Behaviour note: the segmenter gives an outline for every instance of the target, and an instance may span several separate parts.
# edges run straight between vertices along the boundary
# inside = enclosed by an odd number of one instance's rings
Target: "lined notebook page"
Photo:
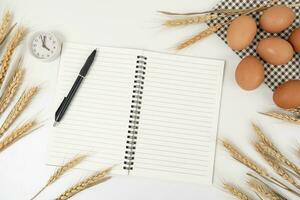
[[[224,62],[220,61],[194,58],[172,55],[148,52],[144,52],[147,58],[147,65],[141,110],[140,121],[133,168],[132,175],[143,176],[147,176],[153,178],[166,179],[208,184],[212,182],[216,138],[223,73]]]
[[[80,166],[85,169],[98,170],[104,167],[121,164],[114,169],[113,173],[118,174],[126,174],[127,172],[122,169],[124,160],[124,156],[130,111],[136,61],[136,57],[140,51],[102,47],[98,49],[97,56],[87,76],[83,82],[72,103],[62,121],[58,127],[53,129],[51,133],[50,156],[48,164],[56,165],[60,165],[65,161],[70,159],[79,154],[88,154],[91,156]],[[96,46],[91,46],[65,43],[61,59],[59,78],[60,78],[57,90],[57,107],[69,91],[86,59]]]

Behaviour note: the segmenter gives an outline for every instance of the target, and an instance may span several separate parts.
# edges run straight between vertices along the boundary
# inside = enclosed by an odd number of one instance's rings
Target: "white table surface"
[[[1,14],[6,9],[13,11],[16,21],[30,28],[30,32],[45,30],[58,31],[66,41],[123,47],[144,49],[167,52],[172,52],[171,48],[178,42],[194,34],[205,26],[193,26],[185,28],[165,29],[160,26],[163,17],[156,13],[157,10],[180,11],[184,12],[210,9],[217,1],[213,0],[200,1],[190,0],[153,0],[149,1],[143,0],[83,0],[79,1],[63,0],[0,0],[0,6]],[[188,55],[221,59],[226,60],[226,67],[220,116],[219,133],[219,139],[228,138],[232,140],[255,158],[260,159],[250,145],[253,138],[250,122],[254,121],[263,126],[265,130],[290,156],[297,144],[296,138],[299,138],[300,127],[260,116],[257,111],[265,111],[274,107],[272,100],[272,92],[264,85],[252,93],[243,91],[234,82],[234,70],[240,59],[215,35],[213,35],[194,46],[179,53]],[[233,198],[220,190],[222,181],[231,181],[243,185],[246,181],[244,174],[246,169],[231,159],[220,145],[217,148],[214,182],[214,186],[206,186],[131,177],[113,177],[110,181],[92,188],[75,196],[74,200],[94,200],[98,199],[109,200],[168,200],[231,199]],[[47,152],[47,143],[50,132],[43,128],[31,135],[21,140],[5,151],[0,154],[0,200],[25,200],[30,198],[48,179],[55,168],[45,165]],[[51,63],[42,63],[32,57],[26,47],[24,67],[27,71],[27,85],[34,84],[42,84],[42,91],[28,110],[22,115],[20,120],[26,119],[41,110],[40,119],[48,119],[53,117],[47,110],[55,89],[58,64],[58,60]],[[90,173],[75,170],[69,173],[45,191],[38,199],[43,200],[53,199],[68,187]]]

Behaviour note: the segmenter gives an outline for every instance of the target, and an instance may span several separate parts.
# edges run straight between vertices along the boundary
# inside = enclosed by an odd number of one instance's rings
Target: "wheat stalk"
[[[206,15],[194,16],[190,17],[175,19],[170,20],[166,20],[163,25],[169,27],[183,26],[187,25],[203,23],[214,19],[218,18],[219,15],[215,14],[208,14]]]
[[[224,183],[223,186],[224,189],[229,193],[235,197],[240,200],[252,200],[252,198],[251,198],[243,191],[239,188],[229,183]]]
[[[221,24],[216,24],[218,25],[212,26],[210,27],[203,31],[202,31],[196,35],[182,43],[177,46],[177,50],[180,50],[185,48],[194,44],[200,40],[207,37],[212,34],[218,31],[223,25]]]
[[[258,181],[254,180],[250,180],[249,182],[248,180],[248,185],[252,188],[258,193],[262,196],[269,199],[270,200],[282,200],[283,198],[276,192],[265,184],[259,183]]]
[[[263,150],[264,154],[268,155],[290,168],[296,173],[299,175],[300,175],[300,168],[295,164],[288,159],[280,152],[276,151],[268,146],[262,143],[259,143],[259,149],[260,147],[262,152]]]
[[[165,11],[158,11],[159,13],[167,15],[176,15],[180,16],[181,15],[185,16],[192,15],[213,14],[219,14],[230,15],[234,15],[246,13],[250,12],[259,11],[262,9],[265,9],[279,1],[277,0],[274,0],[267,2],[267,4],[263,6],[258,7],[254,7],[243,9],[217,9],[206,11],[198,12],[180,13]],[[298,4],[291,4],[286,6],[295,7],[299,6],[299,4]]]
[[[278,163],[278,162],[267,155],[265,153],[261,147],[262,146],[258,143],[256,143],[255,146],[256,151],[264,158],[277,174],[287,181],[293,185],[297,188],[300,189],[300,187],[292,176],[279,164]]]
[[[254,8],[250,8],[246,9],[218,9],[205,11],[197,12],[177,13],[179,12],[160,11],[157,12],[165,15],[174,16],[184,16],[195,15],[212,14],[217,14],[230,15],[234,15],[242,13],[249,10],[251,10]]]
[[[6,74],[9,67],[12,56],[14,52],[14,51],[19,44],[22,40],[25,35],[26,31],[27,30],[23,27],[19,27],[16,32],[15,34],[9,43],[7,47],[1,62],[0,75],[0,84],[2,84],[4,80]]]
[[[12,124],[22,112],[28,105],[31,101],[38,91],[38,87],[36,86],[35,86],[25,91],[19,99],[17,103],[16,103],[11,111],[5,120],[0,128],[0,138],[5,132]]]
[[[43,191],[49,186],[55,182],[61,177],[68,171],[76,166],[84,160],[87,156],[85,155],[80,155],[82,156],[77,156],[66,163],[57,169],[49,179],[45,186],[34,195],[31,199],[32,200],[34,199]]]
[[[16,92],[20,85],[21,84],[24,73],[24,71],[22,68],[18,68],[15,72],[12,78],[9,82],[8,86],[5,90],[3,94],[0,99],[0,113],[3,113],[11,102],[16,93]]]
[[[107,177],[107,174],[111,171],[112,167],[109,168],[98,172],[97,172],[93,175],[81,181],[67,190],[57,198],[55,199],[58,200],[65,200],[70,198],[80,192],[86,189],[95,185],[103,182],[109,179],[111,177]]]
[[[239,151],[234,145],[227,141],[222,141],[223,145],[231,155],[233,158],[246,166],[254,171],[260,175],[264,177],[269,177],[269,175],[267,171],[263,168],[261,167],[255,162]]]
[[[3,139],[0,143],[0,151],[2,151],[9,147],[11,145],[15,142],[17,141],[29,133],[37,124],[38,123],[34,120],[33,120],[24,124],[17,128],[9,135]]]
[[[10,31],[10,27],[12,22],[12,15],[10,11],[6,11],[2,19],[0,27],[0,44],[2,44],[4,40],[5,40],[7,36]]]
[[[233,19],[221,24],[219,23],[213,26],[211,26],[205,30],[200,32],[194,36],[187,40],[177,46],[177,50],[180,50],[190,46],[194,44],[200,40],[207,37],[216,32],[221,28],[226,25],[232,22],[235,19]],[[268,2],[264,5],[257,7],[249,9],[247,9],[240,13],[242,15],[247,15],[252,13],[255,12],[263,10],[277,1],[275,0]]]
[[[299,125],[300,123],[300,119],[295,117],[294,116],[283,113],[277,112],[269,112],[265,113],[259,113],[270,117],[271,117],[284,121],[292,123],[297,124]]]

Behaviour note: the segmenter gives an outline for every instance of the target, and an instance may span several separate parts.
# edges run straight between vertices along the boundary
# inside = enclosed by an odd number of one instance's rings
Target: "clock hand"
[[[44,36],[40,35],[40,38],[42,42],[42,46],[44,46],[44,42],[43,37]]]
[[[43,36],[43,42],[42,46],[49,51],[51,50],[46,46],[46,36]]]
[[[46,46],[43,47],[49,51],[51,50]]]

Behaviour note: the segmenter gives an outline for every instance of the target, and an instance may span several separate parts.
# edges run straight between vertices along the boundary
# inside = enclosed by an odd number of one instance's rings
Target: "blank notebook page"
[[[98,170],[112,165],[119,164],[113,171],[116,174],[128,174],[123,168],[124,156],[130,111],[136,61],[136,56],[141,51],[102,47],[98,49],[96,58],[80,88],[58,127],[53,129],[51,133],[50,156],[48,164],[59,165],[79,154],[90,154],[89,158],[80,166],[85,169]],[[59,82],[57,90],[57,108],[64,96],[67,95],[75,80],[81,68],[89,55],[96,46],[81,45],[65,43],[60,64]]]
[[[144,54],[147,58],[145,81],[141,109],[133,169],[130,173],[133,175],[198,183],[211,183],[212,181],[216,139],[223,73],[224,61],[212,60],[189,57],[156,53],[146,51]]]

